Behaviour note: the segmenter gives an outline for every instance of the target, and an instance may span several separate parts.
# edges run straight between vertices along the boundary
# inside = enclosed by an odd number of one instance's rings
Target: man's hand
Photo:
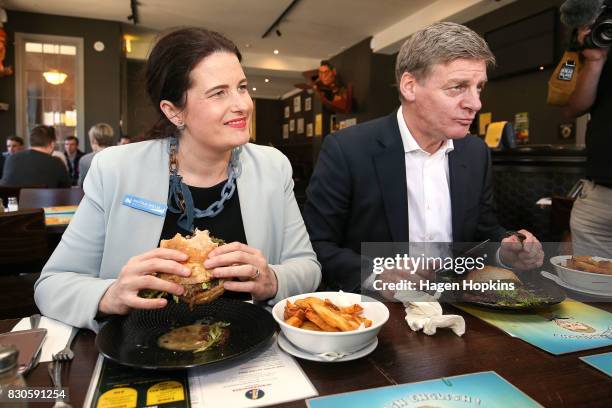
[[[541,243],[535,236],[526,230],[523,229],[518,232],[524,235],[525,239],[522,241],[515,235],[503,239],[501,243],[500,254],[500,259],[503,264],[513,268],[524,270],[532,269],[539,267],[543,264],[544,254]]]
[[[582,50],[582,54],[585,60],[585,63],[603,63],[606,61],[608,53],[609,48],[587,48]],[[589,26],[578,29],[577,40],[580,45],[583,45],[586,37],[588,35],[592,32]]]

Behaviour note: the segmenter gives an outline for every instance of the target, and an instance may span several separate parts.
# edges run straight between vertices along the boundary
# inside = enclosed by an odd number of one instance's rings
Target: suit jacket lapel
[[[383,129],[378,135],[373,155],[373,160],[382,194],[387,222],[394,242],[408,242],[408,211],[406,178],[405,155],[395,112],[388,116]]]
[[[466,194],[468,181],[467,164],[467,158],[463,146],[463,140],[453,140],[454,146],[453,151],[449,153],[449,168],[450,190],[451,197],[452,233],[454,242],[463,241],[462,221],[464,217],[465,210],[464,206],[465,200],[464,194]]]

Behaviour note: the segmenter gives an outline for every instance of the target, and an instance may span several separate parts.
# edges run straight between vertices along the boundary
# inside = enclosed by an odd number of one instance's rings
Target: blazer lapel
[[[394,242],[408,242],[408,212],[405,159],[404,150],[395,112],[387,117],[386,125],[379,134],[373,156],[374,166],[383,197],[386,219]]]
[[[463,146],[462,140],[454,140],[454,147],[453,151],[449,153],[449,173],[451,201],[452,229],[453,240],[457,242],[462,240],[463,233],[462,228],[462,221],[464,217],[465,210],[464,205],[466,198],[462,196],[466,193],[468,184],[467,159]]]

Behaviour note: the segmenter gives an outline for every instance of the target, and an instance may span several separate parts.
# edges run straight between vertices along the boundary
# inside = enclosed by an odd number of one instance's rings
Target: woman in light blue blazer
[[[157,272],[187,275],[181,263],[187,257],[178,251],[157,248],[160,240],[171,238],[175,233],[190,234],[195,228],[211,230],[211,234],[230,243],[212,251],[204,266],[219,278],[236,278],[224,283],[226,293],[248,293],[253,300],[274,303],[288,296],[316,290],[322,275],[294,197],[291,167],[286,157],[274,148],[249,144],[249,127],[253,106],[236,46],[220,34],[199,28],[187,28],[175,31],[161,38],[151,52],[146,69],[147,90],[161,117],[146,141],[105,149],[94,157],[84,185],[85,196],[57,248],[43,270],[35,286],[35,301],[43,314],[75,326],[98,330],[98,318],[113,314],[126,314],[129,310],[163,308],[167,303],[167,299],[145,299],[138,296],[139,291],[150,288],[182,296],[183,286],[156,278]]]

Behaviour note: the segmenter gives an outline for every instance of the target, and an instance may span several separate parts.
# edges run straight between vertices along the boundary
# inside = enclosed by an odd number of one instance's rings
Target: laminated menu
[[[455,305],[461,309],[502,330],[512,336],[517,337],[552,354],[556,355],[596,348],[612,345],[612,313],[569,299],[551,307],[530,313],[519,313],[497,312],[464,305]]]
[[[499,408],[510,408],[519,407],[523,408],[540,407],[542,406],[493,371],[488,371],[425,381],[378,388],[310,399],[306,404],[311,408],[333,408],[340,407],[363,408],[415,408],[428,407],[463,408],[476,407]]]

